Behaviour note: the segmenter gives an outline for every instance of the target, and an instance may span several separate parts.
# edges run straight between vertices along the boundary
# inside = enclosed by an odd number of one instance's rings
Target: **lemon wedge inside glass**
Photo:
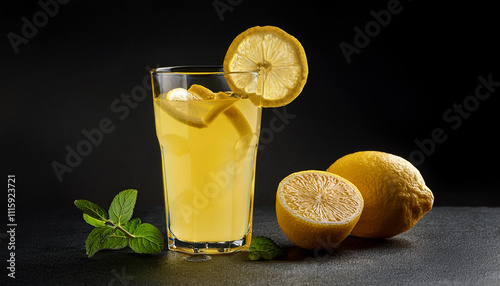
[[[189,89],[179,88],[172,89],[164,95],[160,95],[160,98],[155,99],[155,103],[172,117],[185,124],[198,128],[206,128],[222,113],[230,122],[237,131],[241,137],[253,134],[252,129],[245,117],[237,107],[232,105],[237,101],[242,99],[232,97],[228,94],[223,92],[214,93],[209,89],[200,85],[194,84]]]
[[[235,103],[238,99],[228,97],[223,99],[213,100],[215,97],[213,93],[210,94],[206,92],[209,89],[199,86],[187,90],[183,88],[175,88],[155,99],[155,103],[172,117],[181,122],[193,127],[202,128],[208,127],[215,119],[220,114],[229,107]],[[204,89],[206,90],[201,90],[200,87]]]

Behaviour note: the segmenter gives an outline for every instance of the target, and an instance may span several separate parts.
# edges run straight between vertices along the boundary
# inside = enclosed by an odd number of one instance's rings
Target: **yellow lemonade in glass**
[[[169,248],[194,253],[221,253],[247,249],[251,238],[252,215],[256,154],[260,130],[261,108],[249,99],[226,90],[216,91],[227,87],[215,89],[216,85],[207,88],[213,79],[208,82],[200,80],[205,85],[187,84],[180,88],[167,87],[163,93],[156,93],[154,97],[154,106],[156,131],[161,150],[163,166],[164,190],[169,241]]]

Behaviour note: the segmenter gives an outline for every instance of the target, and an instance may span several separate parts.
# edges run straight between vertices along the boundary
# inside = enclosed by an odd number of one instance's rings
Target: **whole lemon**
[[[434,199],[433,193],[426,185],[424,180],[419,171],[408,161],[398,156],[378,151],[362,151],[347,155],[339,159],[329,167],[327,171],[338,175],[350,181],[358,188],[364,199],[364,208],[360,218],[351,233],[353,235],[366,238],[389,238],[406,231],[413,227],[432,207]]]

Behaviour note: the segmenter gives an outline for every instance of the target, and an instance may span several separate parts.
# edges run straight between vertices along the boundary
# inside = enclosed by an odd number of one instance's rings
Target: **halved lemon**
[[[249,82],[247,78],[235,75],[227,77],[228,84],[235,93],[248,94],[253,102],[263,107],[277,107],[286,105],[296,98],[301,92],[306,82],[308,74],[308,66],[304,49],[298,40],[281,29],[273,26],[257,26],[248,29],[236,37],[231,44],[226,54],[223,65],[224,71],[228,72],[249,71],[259,71],[260,75],[258,79],[256,92],[248,92]]]
[[[302,171],[290,175],[281,181],[277,190],[276,209],[278,222],[285,235],[297,246],[308,249],[325,248],[333,247],[346,238],[359,220],[364,204],[363,198],[356,186],[343,178],[328,172],[320,171]]]

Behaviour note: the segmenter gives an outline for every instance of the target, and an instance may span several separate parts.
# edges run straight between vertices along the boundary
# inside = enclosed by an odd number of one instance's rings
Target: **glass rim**
[[[223,75],[238,74],[250,74],[259,75],[259,70],[249,71],[242,71],[224,72],[222,65],[184,65],[182,66],[159,67],[151,70],[151,74],[168,74],[191,75],[220,75],[225,76]]]

